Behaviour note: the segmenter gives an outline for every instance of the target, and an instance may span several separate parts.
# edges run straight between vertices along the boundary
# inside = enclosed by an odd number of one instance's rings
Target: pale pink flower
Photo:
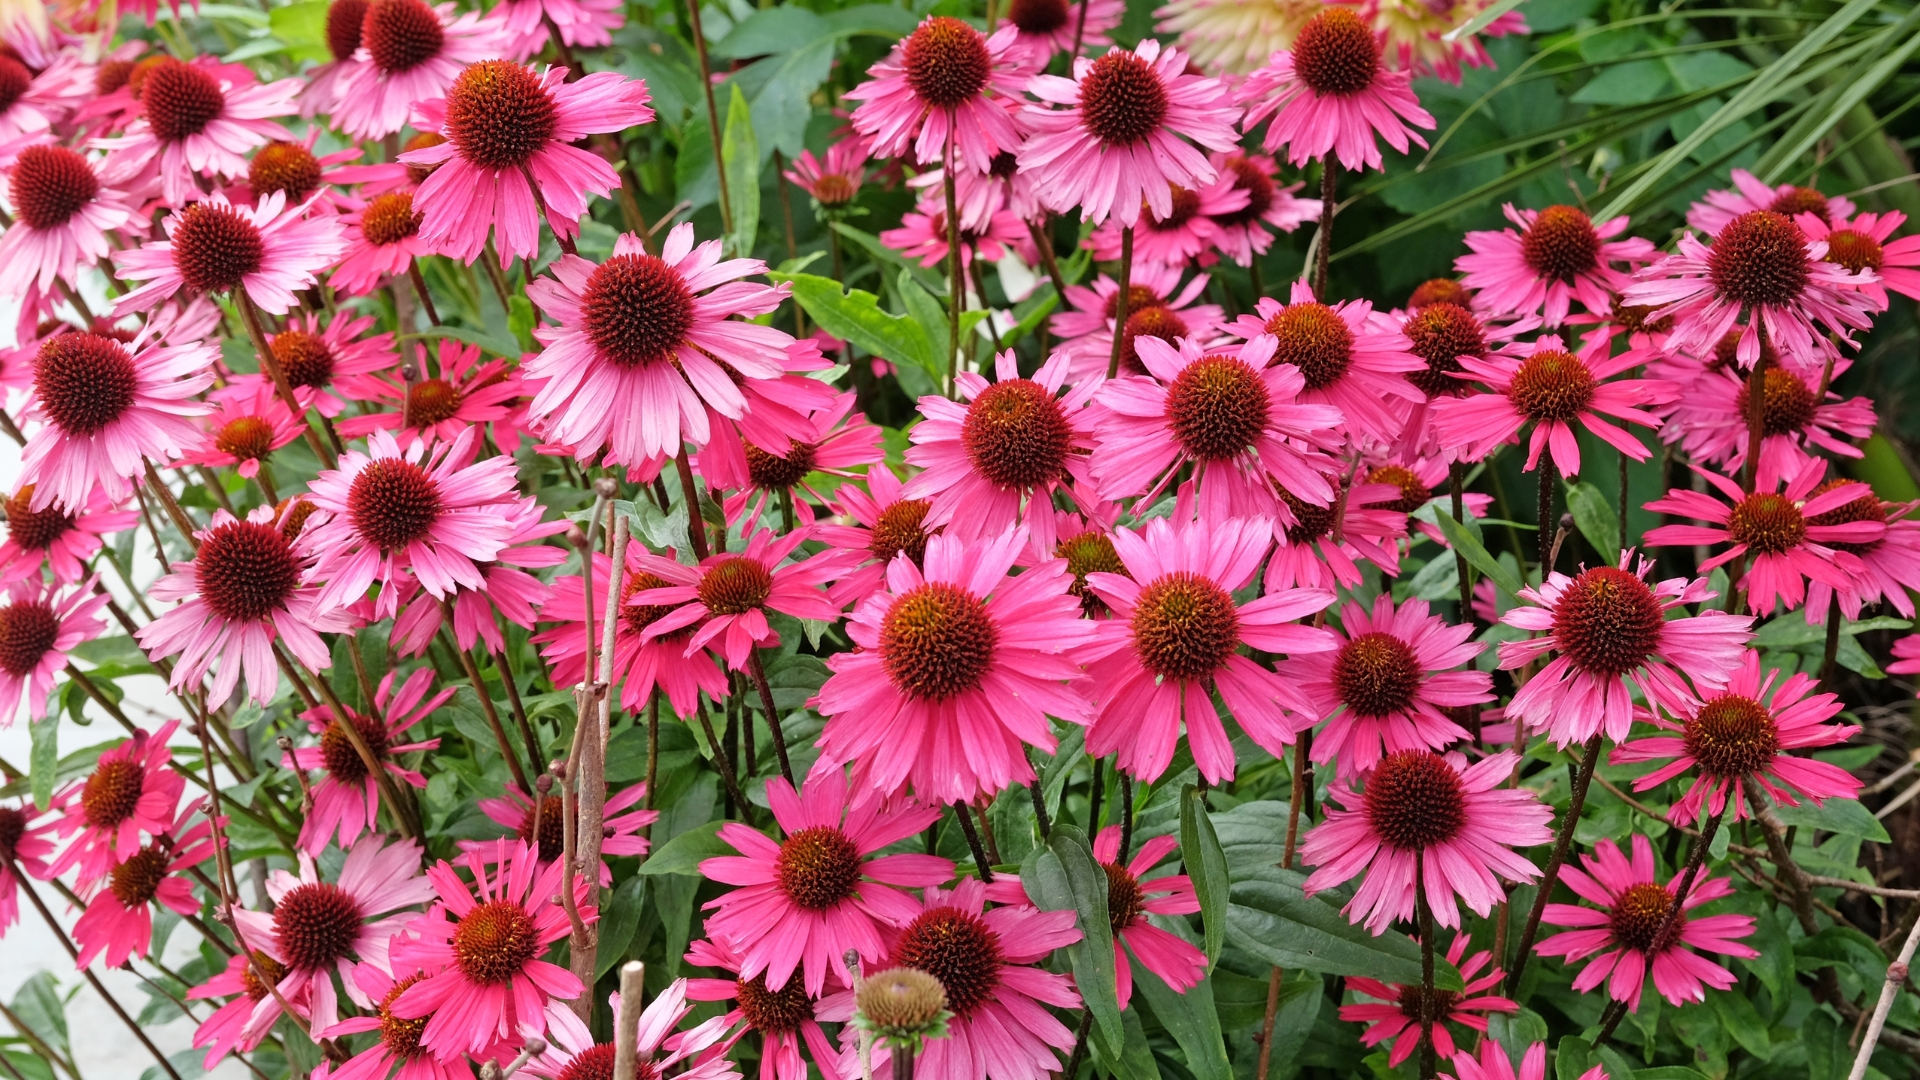
[[[1808,519],[1816,526],[1831,526],[1860,521],[1885,521],[1886,531],[1879,539],[1861,543],[1837,542],[1832,545],[1854,555],[1862,566],[1839,596],[1841,613],[1850,620],[1858,620],[1865,605],[1886,602],[1904,617],[1911,618],[1916,614],[1910,589],[1920,589],[1920,521],[1911,514],[1920,504],[1887,502],[1870,492],[1842,506]],[[1809,581],[1806,621],[1812,624],[1824,624],[1835,592],[1831,585],[1817,579]],[[1814,490],[1816,495],[1849,481],[1835,477]]]
[[[1173,184],[1170,210],[1163,214],[1148,208],[1135,226],[1133,257],[1138,262],[1183,266],[1200,259],[1217,240],[1221,231],[1214,217],[1245,210],[1251,199],[1247,192],[1235,183],[1237,174],[1223,170],[1195,190]],[[1098,261],[1118,261],[1123,249],[1122,227],[1117,219],[1110,219],[1097,228],[1086,243]],[[1209,157],[1216,160],[1221,156],[1217,151]]]
[[[1238,142],[1234,126],[1239,115],[1222,80],[1187,73],[1187,56],[1148,37],[1133,50],[1115,48],[1097,59],[1073,58],[1072,78],[1036,75],[1027,91],[1041,102],[1027,105],[1020,116],[1030,136],[1018,151],[1019,169],[1031,173],[1043,204],[1059,213],[1078,207],[1083,219],[1097,224],[1112,216],[1131,228],[1146,209],[1165,218],[1172,213],[1172,184],[1195,189],[1214,180],[1217,169],[1187,139],[1210,151],[1231,151]]]
[[[738,281],[766,270],[758,259],[723,260],[717,239],[695,246],[694,225],[685,222],[670,231],[659,256],[648,254],[636,236],[622,234],[609,261],[597,266],[577,256],[564,255],[551,266],[552,274],[527,287],[531,300],[561,325],[536,327],[535,335],[547,348],[525,359],[522,370],[529,378],[545,380],[529,407],[532,417],[545,423],[547,440],[568,445],[577,457],[588,458],[605,447],[607,463],[639,466],[650,459],[678,454],[687,440],[701,447],[712,437],[707,407],[732,420],[745,413],[748,399],[729,374],[767,381],[785,375],[789,334],[743,320],[773,312],[790,292],[788,286],[768,287]],[[611,401],[635,402],[632,409],[608,409]]]
[[[114,503],[98,487],[81,501],[75,513],[50,505],[38,511],[31,510],[34,488],[26,484],[5,501],[6,540],[0,543],[0,586],[26,579],[40,580],[43,570],[50,570],[56,583],[71,584],[86,576],[86,565],[103,547],[103,537],[131,528],[140,520],[137,510],[113,510]]]
[[[1670,808],[1669,817],[1682,824],[1719,814],[1731,804],[1734,821],[1750,816],[1743,782],[1750,779],[1779,804],[1798,807],[1802,796],[1820,806],[1828,798],[1855,798],[1861,782],[1839,766],[1791,752],[1842,745],[1861,730],[1856,725],[1831,722],[1844,707],[1834,693],[1813,693],[1818,681],[1802,672],[1781,680],[1778,668],[1761,672],[1759,652],[1750,649],[1725,690],[1672,720],[1657,712],[1642,712],[1640,719],[1674,735],[1649,736],[1624,743],[1612,751],[1612,763],[1663,762],[1659,768],[1634,780],[1635,791],[1646,791],[1676,777],[1693,774],[1687,792]]]
[[[1411,143],[1428,144],[1408,126],[1433,129],[1436,121],[1418,103],[1407,72],[1389,70],[1382,64],[1382,47],[1375,35],[1347,6],[1329,6],[1305,25],[1287,50],[1277,51],[1234,90],[1235,101],[1248,108],[1242,125],[1247,132],[1271,116],[1262,147],[1271,154],[1286,146],[1289,162],[1297,167],[1333,154],[1342,168],[1352,171],[1382,168],[1383,160],[1376,134],[1403,155]]]
[[[355,59],[362,40],[362,29],[369,4],[367,0],[330,0],[326,11],[324,34],[330,59],[309,71],[298,98],[300,113],[303,117],[332,113],[339,101],[339,91],[349,72],[368,63],[366,59]]]
[[[1731,221],[1746,213],[1764,210],[1795,218],[1804,213],[1811,213],[1823,221],[1832,222],[1852,217],[1855,212],[1855,204],[1845,196],[1827,197],[1815,189],[1787,184],[1767,185],[1746,169],[1735,168],[1731,172],[1732,190],[1718,189],[1708,191],[1702,200],[1691,204],[1686,215],[1687,224],[1710,237],[1716,236]]]
[[[331,108],[333,122],[341,131],[357,139],[380,140],[408,125],[415,104],[444,96],[467,65],[504,54],[503,25],[475,11],[458,13],[453,2],[429,6],[424,0],[371,0],[362,21],[360,45],[348,70],[338,76],[336,96]]]
[[[296,293],[318,283],[318,275],[334,262],[345,247],[338,219],[329,213],[308,214],[308,205],[290,206],[281,193],[270,194],[251,207],[235,207],[220,193],[173,212],[162,223],[167,238],[120,252],[115,257],[116,275],[124,280],[146,282],[117,298],[113,310],[114,317],[148,310],[185,289],[191,293],[229,293],[242,289],[247,299],[264,312],[280,315],[299,304]]]
[[[1631,283],[1630,269],[1653,261],[1659,254],[1650,241],[1637,237],[1620,238],[1631,224],[1625,215],[1597,223],[1575,206],[1555,205],[1539,211],[1517,209],[1510,203],[1502,205],[1505,216],[1520,230],[1468,231],[1464,239],[1471,252],[1454,260],[1464,286],[1475,291],[1475,308],[1491,315],[1542,315],[1546,326],[1555,328],[1565,322],[1575,299],[1591,314],[1604,315],[1612,311],[1615,296]]]
[[[1411,749],[1439,750],[1469,736],[1445,711],[1493,701],[1490,676],[1470,666],[1485,646],[1472,640],[1472,624],[1449,625],[1420,599],[1410,598],[1396,609],[1391,594],[1376,597],[1371,612],[1357,603],[1347,603],[1339,612],[1339,629],[1331,631],[1338,645],[1333,651],[1297,655],[1277,665],[1276,673],[1296,686],[1313,719],[1327,721],[1311,748],[1315,764],[1338,763],[1338,779],[1345,782],[1368,770],[1385,755]]]
[[[70,663],[69,655],[76,646],[98,637],[106,627],[100,615],[110,597],[103,591],[96,592],[97,574],[60,595],[58,584],[49,584],[37,577],[15,581],[7,590],[8,603],[0,607],[0,728],[12,726],[24,697],[30,719],[38,720],[46,714],[47,699],[56,679]]]
[[[1699,564],[1701,573],[1744,557],[1745,572],[1733,586],[1747,591],[1747,609],[1760,616],[1771,614],[1779,602],[1790,612],[1804,604],[1808,579],[1844,592],[1852,590],[1865,568],[1856,555],[1842,546],[1865,545],[1885,538],[1886,521],[1850,516],[1827,525],[1816,520],[1859,499],[1872,497],[1871,487],[1853,481],[1825,485],[1827,460],[1811,457],[1792,473],[1777,473],[1763,459],[1751,494],[1731,479],[1706,470],[1694,469],[1726,502],[1703,492],[1673,488],[1665,498],[1646,503],[1647,510],[1710,523],[1706,525],[1663,525],[1646,533],[1648,546],[1693,545],[1727,545],[1723,551]]]
[[[15,218],[0,240],[0,292],[21,293],[31,285],[44,293],[52,289],[56,280],[75,286],[80,271],[97,263],[111,251],[107,233],[124,228],[135,214],[134,201],[116,189],[101,184],[93,162],[72,149],[51,142],[22,149],[7,167],[8,200]]]
[[[481,590],[486,584],[479,564],[494,560],[514,535],[515,463],[502,454],[475,463],[480,429],[468,428],[450,444],[442,443],[430,450],[417,438],[403,451],[390,433],[376,430],[370,437],[368,452],[350,450],[340,456],[338,468],[321,473],[309,486],[315,514],[301,530],[296,550],[317,558],[308,580],[325,584],[314,603],[322,610],[343,608],[361,599],[374,582],[384,586],[374,607],[376,619],[394,615],[398,605],[397,579],[408,572],[435,598],[448,598],[458,586]]]
[[[931,15],[868,72],[870,78],[845,93],[846,98],[860,102],[851,115],[852,128],[867,139],[871,157],[904,157],[910,146],[919,164],[941,164],[951,148],[954,167],[986,174],[997,154],[1019,148],[1022,136],[1013,115],[1038,65],[1029,48],[1018,45],[1018,28],[1006,25],[989,38],[960,18]]]
[[[65,93],[66,87],[61,73],[49,70],[36,73],[14,55],[0,55],[0,87],[9,91],[5,105],[0,107],[0,146],[49,134],[54,125],[67,119],[71,111]]]
[[[380,834],[363,836],[349,848],[335,882],[322,881],[310,853],[299,854],[297,876],[282,869],[269,873],[265,888],[274,905],[272,912],[234,909],[243,945],[266,954],[286,972],[277,986],[283,998],[307,997],[307,1018],[316,1037],[326,1037],[339,1022],[338,999],[332,976],[337,972],[350,999],[362,1009],[374,1006],[353,977],[357,967],[366,964],[389,970],[389,943],[419,912],[403,909],[435,899],[435,888],[419,871],[422,853],[419,843],[406,839],[388,845]],[[249,1027],[270,1027],[281,1012],[279,1002],[270,994],[256,1004]]]
[[[1183,287],[1181,282],[1182,268],[1142,262],[1135,265],[1129,277],[1128,317],[1122,332],[1120,368],[1122,374],[1139,374],[1145,370],[1134,345],[1139,337],[1158,337],[1171,345],[1184,336],[1206,344],[1215,340],[1225,320],[1220,305],[1203,302],[1210,277],[1196,273]],[[1068,381],[1078,384],[1105,373],[1110,362],[1118,305],[1118,283],[1103,273],[1090,285],[1068,285],[1064,300],[1066,308],[1050,317],[1052,333],[1061,340],[1054,351],[1069,355]]]
[[[28,795],[17,805],[0,804],[0,935],[18,921],[19,913],[17,889],[21,881],[20,874],[43,880],[51,876],[50,861],[56,849],[51,835],[59,822],[45,816],[57,807],[51,805],[43,812]]]
[[[1558,747],[1587,741],[1602,733],[1618,743],[1627,737],[1633,718],[1632,686],[1644,699],[1676,713],[1697,705],[1696,691],[1714,692],[1724,687],[1742,660],[1753,619],[1703,607],[1699,615],[1668,618],[1673,609],[1706,602],[1715,596],[1704,578],[1663,580],[1649,586],[1645,579],[1654,562],[1623,551],[1618,565],[1587,568],[1574,577],[1553,571],[1542,586],[1521,589],[1521,605],[1507,611],[1501,622],[1541,636],[1500,643],[1499,664],[1503,670],[1519,669],[1547,654],[1558,654],[1528,680],[1507,706],[1506,715],[1530,731],[1546,731]]]
[[[1084,723],[1090,708],[1073,684],[1083,677],[1079,654],[1094,632],[1068,588],[1062,560],[1008,576],[1028,537],[1023,529],[990,540],[965,541],[950,532],[930,537],[919,565],[903,551],[887,565],[887,587],[868,598],[850,617],[845,628],[857,649],[834,654],[827,662],[833,673],[811,704],[827,719],[816,769],[856,762],[856,782],[889,795],[910,784],[919,800],[942,805],[1034,779],[1025,745],[1051,754],[1057,743],[1047,717]]]
[[[570,523],[564,519],[544,520],[544,507],[532,495],[516,498],[508,512],[514,527],[508,542],[492,560],[479,564],[485,584],[479,588],[457,587],[448,604],[452,610],[451,626],[457,647],[469,651],[482,641],[493,653],[504,653],[507,646],[500,619],[530,631],[535,627],[537,610],[551,599],[553,589],[528,572],[565,563],[568,551],[562,547],[541,541],[566,531]],[[404,596],[390,636],[396,652],[406,656],[422,656],[447,622],[441,602],[408,577],[399,582]]]
[[[1336,406],[1355,433],[1388,443],[1399,435],[1410,407],[1426,397],[1405,377],[1427,366],[1412,352],[1396,321],[1376,311],[1368,300],[1353,300],[1330,305],[1319,302],[1306,282],[1295,281],[1287,305],[1271,298],[1260,298],[1253,313],[1241,315],[1232,331],[1250,342],[1263,335],[1275,338],[1274,362],[1297,367],[1304,379],[1301,402]]]
[[[1820,450],[1837,457],[1860,458],[1864,453],[1855,443],[1872,436],[1878,422],[1872,400],[1861,396],[1845,400],[1830,391],[1817,398],[1824,385],[1821,371],[1769,365],[1763,375],[1761,459],[1779,476],[1796,472]],[[1750,405],[1751,373],[1725,368],[1700,374],[1670,408],[1662,440],[1679,445],[1691,460],[1736,474],[1744,468],[1750,443]],[[1835,379],[1851,365],[1844,359],[1834,362],[1832,375]]]
[[[953,862],[931,855],[912,853],[877,855],[880,850],[922,832],[941,817],[941,809],[904,800],[889,802],[873,791],[851,791],[843,768],[814,769],[798,793],[778,776],[767,781],[767,799],[784,839],[778,842],[738,822],[722,825],[718,836],[741,854],[710,858],[699,864],[702,877],[733,887],[705,905],[707,934],[724,943],[736,957],[741,979],[763,978],[762,986],[773,991],[797,985],[817,997],[843,967],[845,953],[856,952],[871,965],[887,955],[886,931],[908,924],[920,911],[906,889],[944,885],[955,875]]]
[[[1630,861],[1612,838],[1601,839],[1592,855],[1582,856],[1580,868],[1569,863],[1560,870],[1560,881],[1594,907],[1551,903],[1544,908],[1543,923],[1574,928],[1539,941],[1534,950],[1542,956],[1561,956],[1570,964],[1595,957],[1574,979],[1573,990],[1584,994],[1606,984],[1608,997],[1637,1012],[1649,966],[1658,992],[1674,1007],[1705,1001],[1707,986],[1724,991],[1738,984],[1737,976],[1700,955],[1700,950],[1751,960],[1760,952],[1737,941],[1754,933],[1755,918],[1741,914],[1696,915],[1694,909],[1734,894],[1727,878],[1701,877],[1693,883],[1672,925],[1661,935],[1674,901],[1671,889],[1658,883],[1651,842],[1644,835],[1634,834]]]
[[[1304,185],[1300,181],[1283,186],[1278,183],[1278,166],[1269,155],[1215,152],[1210,159],[1223,178],[1230,179],[1236,190],[1246,195],[1246,205],[1211,215],[1217,229],[1212,243],[1228,260],[1243,268],[1251,266],[1254,259],[1265,255],[1273,243],[1273,230],[1291,233],[1304,223],[1318,220],[1321,214],[1321,201],[1294,196]]]
[[[1087,650],[1089,684],[1098,692],[1097,711],[1085,738],[1089,755],[1116,754],[1115,767],[1146,781],[1158,780],[1172,761],[1183,725],[1196,766],[1210,784],[1232,779],[1236,765],[1230,739],[1210,696],[1216,688],[1243,732],[1269,753],[1280,754],[1312,720],[1296,688],[1239,651],[1243,644],[1262,651],[1293,654],[1333,649],[1332,635],[1294,622],[1332,604],[1333,593],[1315,589],[1280,590],[1240,604],[1232,595],[1252,580],[1271,544],[1271,520],[1204,517],[1175,526],[1163,518],[1150,519],[1139,530],[1117,529],[1111,538],[1125,573],[1088,573],[1086,583],[1113,611],[1112,619],[1093,621],[1097,643]]]
[[[170,462],[199,440],[196,418],[210,409],[193,398],[213,381],[210,366],[219,354],[216,345],[163,345],[152,338],[150,326],[128,345],[106,336],[83,332],[64,333],[43,342],[34,363],[34,394],[24,419],[41,421],[21,451],[21,481],[34,487],[29,505],[35,512],[52,506],[71,513],[81,511],[99,490],[112,502],[128,498],[145,461]]]
[[[1467,0],[1442,4],[1417,0],[1368,0],[1362,6],[1369,24],[1383,40],[1385,61],[1416,76],[1430,74],[1457,87],[1462,83],[1463,66],[1476,68],[1496,66],[1477,36],[1455,37],[1454,32],[1491,5],[1490,0]],[[1530,33],[1523,11],[1511,10],[1497,17],[1478,34],[1491,37]]]
[[[852,203],[866,179],[866,166],[870,153],[865,138],[854,137],[841,139],[829,146],[823,160],[815,156],[810,149],[804,149],[784,174],[785,178],[809,194],[821,211],[830,213],[844,209]]]
[[[842,558],[832,554],[793,557],[808,535],[804,528],[780,536],[761,528],[750,535],[742,551],[715,553],[693,568],[669,558],[648,553],[638,558],[638,571],[659,578],[662,584],[632,593],[628,603],[672,609],[641,630],[643,643],[692,626],[693,630],[684,647],[687,655],[710,646],[735,671],[746,670],[752,649],[780,643],[766,616],[770,611],[804,620],[835,621],[842,611],[820,588],[837,574]]]
[[[300,850],[317,856],[337,834],[339,843],[346,847],[377,826],[380,792],[378,778],[370,771],[341,725],[350,722],[371,750],[377,764],[397,780],[422,789],[428,781],[419,772],[405,768],[396,758],[400,754],[437,748],[439,738],[403,743],[408,731],[453,697],[456,688],[448,687],[427,699],[433,676],[431,667],[416,668],[396,693],[393,688],[395,673],[391,670],[381,679],[370,710],[349,709],[344,721],[325,703],[302,714],[318,744],[294,749],[281,757],[282,767],[307,771],[323,769],[326,775],[311,787],[315,804],[304,820],[298,842]]]
[[[243,153],[287,134],[279,119],[296,112],[295,99],[302,85],[299,79],[284,79],[265,84],[236,84],[201,66],[166,57],[146,73],[141,95],[142,113],[120,136],[94,140],[93,145],[110,151],[98,174],[110,186],[142,194],[155,193],[166,206],[181,207],[204,197],[202,181],[245,177],[249,165]]]
[[[1501,751],[1468,766],[1461,753],[1439,755],[1427,750],[1406,750],[1386,756],[1366,777],[1364,792],[1335,785],[1324,822],[1307,832],[1299,850],[1305,864],[1316,868],[1303,885],[1308,896],[1360,877],[1360,885],[1342,911],[1378,936],[1396,921],[1415,917],[1417,864],[1423,863],[1426,900],[1437,926],[1461,928],[1460,901],[1483,919],[1507,896],[1498,879],[1525,884],[1539,877],[1539,868],[1515,851],[1548,843],[1553,812],[1532,789],[1506,787],[1519,759],[1513,751]]]
[[[557,30],[561,42],[572,48],[608,46],[612,43],[612,32],[625,25],[624,7],[618,0],[506,0],[491,11],[489,17],[505,25],[508,52],[514,59],[523,60],[540,52],[551,38],[550,27]]]
[[[596,72],[569,83],[565,67],[549,67],[540,72],[506,60],[486,60],[465,68],[445,93],[417,104],[412,121],[420,130],[444,135],[445,141],[401,155],[402,163],[433,168],[414,194],[414,206],[422,216],[417,235],[437,252],[470,263],[481,254],[491,226],[503,269],[515,258],[538,255],[542,221],[566,244],[578,233],[579,219],[588,212],[587,195],[607,196],[622,180],[603,156],[572,144],[594,134],[620,131],[654,120],[646,83],[614,72]]]

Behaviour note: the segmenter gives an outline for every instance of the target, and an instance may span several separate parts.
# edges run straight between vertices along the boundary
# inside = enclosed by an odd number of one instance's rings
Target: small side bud
[[[857,1011],[854,1023],[859,1029],[871,1032],[886,1044],[918,1051],[923,1040],[943,1038],[947,1033],[947,1022],[951,1017],[944,989],[935,977],[913,968],[898,967],[884,970],[867,977],[855,995]]]
[[[594,489],[596,494],[603,498],[612,499],[616,497],[619,489],[618,482],[613,476],[602,476],[594,482]]]

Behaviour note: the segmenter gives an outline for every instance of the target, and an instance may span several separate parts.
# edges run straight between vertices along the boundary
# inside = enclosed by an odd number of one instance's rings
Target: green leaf
[[[853,241],[879,261],[899,269],[905,269],[930,293],[938,295],[947,291],[944,275],[934,273],[931,269],[921,266],[918,260],[909,259],[883,244],[876,236],[841,222],[832,224],[836,232]]]
[[[640,864],[639,873],[645,875],[671,874],[689,876],[700,876],[699,864],[709,858],[737,855],[737,850],[716,835],[724,821],[710,821],[685,830],[654,851]]]
[[[1862,838],[1869,841],[1884,843],[1890,842],[1890,837],[1879,820],[1856,799],[1828,799],[1823,806],[1804,804],[1797,807],[1777,804],[1775,813],[1783,823],[1821,831]]]
[[[1735,1042],[1750,1053],[1763,1060],[1771,1059],[1772,1047],[1765,1021],[1761,1018],[1747,995],[1736,993],[1715,993],[1708,995],[1708,1003],[1721,1021],[1722,1025]]]
[[[1144,964],[1135,964],[1134,986],[1160,1023],[1174,1039],[1185,1055],[1189,1070],[1196,1080],[1231,1080],[1232,1073],[1209,978],[1184,992],[1176,991]],[[1191,935],[1178,920],[1156,920],[1157,925],[1185,939]]]
[[[750,107],[737,82],[730,87],[731,95],[724,131],[722,147],[723,164],[727,180],[733,228],[728,247],[736,257],[751,257],[757,235],[760,207],[759,154]]]
[[[254,700],[248,697],[236,711],[227,726],[233,730],[242,730],[250,727],[257,723],[265,717],[265,710]]]
[[[1618,563],[1621,536],[1618,516],[1612,504],[1592,483],[1583,481],[1567,486],[1566,499],[1576,527],[1609,567]]]
[[[1085,833],[1073,825],[1055,824],[1044,847],[1036,848],[1022,869],[1021,879],[1039,908],[1050,911],[1074,910],[1083,938],[1067,949],[1075,982],[1102,1038],[1110,1048],[1125,1044],[1115,978],[1113,940],[1107,904],[1108,882],[1105,872],[1094,858]]]
[[[827,278],[804,274],[788,275],[770,272],[772,280],[791,282],[794,297],[821,328],[881,358],[914,365],[926,371],[933,370],[935,351],[932,338],[919,321],[908,315],[895,315],[882,310],[875,295],[859,290],[843,291],[839,283]]]
[[[932,342],[935,366],[928,371],[937,384],[945,377],[944,365],[953,352],[954,344],[949,338],[948,314],[945,307],[915,281],[909,272],[902,270],[897,276],[895,287],[907,314],[915,320],[927,333]]]
[[[1180,826],[1181,850],[1201,908],[1204,930],[1204,950],[1210,962],[1217,960],[1225,933],[1225,907],[1229,900],[1231,884],[1225,856],[1205,805],[1204,798],[1196,786],[1189,785],[1182,792]]]
[[[1101,1039],[1093,1039],[1090,1044],[1096,1065],[1120,1080],[1160,1080],[1161,1075],[1143,1025],[1136,1011],[1128,1010],[1122,1021],[1124,1037],[1119,1055],[1112,1054]]]
[[[1434,505],[1434,516],[1436,523],[1446,537],[1449,544],[1464,555],[1470,564],[1491,580],[1510,597],[1516,597],[1522,586],[1519,580],[1490,553],[1487,548],[1445,509]]]
[[[1561,1038],[1556,1049],[1554,1065],[1556,1080],[1576,1080],[1593,1066],[1594,1052],[1589,1041],[1581,1037],[1568,1035]]]
[[[26,980],[17,992],[10,1007],[19,1019],[41,1040],[62,1053],[71,1056],[71,1046],[64,1000],[51,973],[42,970]]]
[[[268,21],[273,37],[284,43],[291,58],[296,61],[311,60],[324,63],[332,59],[326,35],[326,21],[330,0],[302,0],[296,3],[269,9]]]
[[[1636,59],[1608,67],[1573,94],[1570,99],[1573,103],[1614,106],[1643,104],[1661,98],[1670,88],[1670,78],[1660,61]]]
[[[47,809],[56,784],[59,763],[57,745],[57,735],[60,716],[59,711],[50,711],[46,716],[30,721],[30,751],[29,768],[32,795],[37,808],[43,812]]]
[[[610,900],[600,911],[595,966],[595,980],[601,978],[617,964],[626,953],[642,914],[647,878],[637,875],[623,881],[614,889]]]

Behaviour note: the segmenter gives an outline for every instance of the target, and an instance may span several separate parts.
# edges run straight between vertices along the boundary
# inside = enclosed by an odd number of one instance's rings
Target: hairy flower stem
[[[956,801],[953,806],[959,824],[974,859],[980,880],[986,884],[994,881],[992,865],[985,851],[969,810],[968,804],[963,801]]]
[[[1597,733],[1587,741],[1574,781],[1570,803],[1548,862],[1542,874],[1535,899],[1522,932],[1508,978],[1508,993],[1511,997],[1518,990],[1523,972],[1529,960],[1543,914],[1569,851],[1602,748],[1603,734]]]
[[[700,507],[700,501],[688,455],[683,444],[676,458],[676,466],[688,512],[688,529],[690,542],[697,560],[703,560],[708,557],[709,549]]]
[[[1721,823],[1725,810],[1723,805],[1722,810],[1710,815],[1692,846],[1684,870],[1672,889],[1672,899],[1668,911],[1651,939],[1656,950],[1666,938],[1680,914],[1686,899],[1702,868],[1713,838]],[[1627,1012],[1623,1006],[1607,1018],[1592,1045],[1596,1051],[1608,1042]]]
[[[1112,380],[1118,375],[1124,338],[1124,331],[1129,315],[1130,280],[1133,257],[1134,232],[1132,225],[1122,228],[1122,247],[1118,271],[1118,282],[1113,333],[1107,379]]]
[[[1437,1075],[1437,1050],[1433,1038],[1433,1028],[1437,1018],[1432,1015],[1436,998],[1434,950],[1435,927],[1425,885],[1424,848],[1416,850],[1416,871],[1415,892],[1422,965],[1422,986],[1420,1051],[1420,1074],[1423,1080],[1433,1080]]]
[[[798,789],[789,757],[788,748],[763,661],[758,649],[749,649],[749,672],[757,691],[782,775],[788,784]]]
[[[1303,806],[1306,793],[1313,783],[1310,760],[1311,731],[1302,731],[1296,741],[1290,789],[1288,826],[1285,838],[1284,852],[1281,864],[1283,869],[1291,869],[1296,851]]]
[[[688,28],[693,39],[709,125],[714,165],[718,182],[719,208],[724,233],[731,235],[733,231],[732,212],[723,148],[723,137],[716,104],[707,41],[704,34],[699,0],[687,0]]]
[[[1265,1008],[1261,1030],[1258,1037],[1259,1051],[1254,1080],[1267,1080],[1271,1058],[1273,1037],[1284,970],[1276,964],[1270,971]]]
[[[948,393],[950,397],[958,397],[957,378],[961,348],[960,335],[960,315],[965,303],[965,278],[962,266],[954,162],[954,133],[957,123],[950,109],[948,118],[949,132],[943,163],[944,173],[942,181],[945,199],[946,238],[948,246],[947,267],[950,293],[948,319]]]
[[[280,399],[290,411],[303,420],[302,427],[309,445],[327,470],[337,468],[335,448],[327,445],[305,421],[306,409],[300,404],[286,375],[270,345],[259,313],[244,289],[236,289],[233,295],[256,351],[262,369],[272,382]]]
[[[1819,680],[1824,685],[1830,685],[1834,677],[1841,632],[1843,614],[1841,610],[1839,593],[1835,590],[1831,595],[1826,616],[1827,622],[1822,664],[1820,669]]]
[[[1543,454],[1538,464],[1537,519],[1537,557],[1540,575],[1539,583],[1544,584],[1552,570],[1554,559],[1554,524],[1553,507],[1559,472],[1548,454]]]
[[[519,789],[531,795],[533,790],[527,774],[513,748],[479,670],[469,650],[462,648],[455,641],[454,648],[498,746]],[[454,615],[451,604],[443,597],[439,602],[444,623],[449,629],[453,625]],[[536,758],[534,765],[537,770],[539,764]]]
[[[1322,207],[1315,253],[1315,263],[1313,289],[1316,298],[1322,303],[1326,303],[1331,250],[1337,174],[1337,166],[1331,157],[1323,158],[1320,188]]]

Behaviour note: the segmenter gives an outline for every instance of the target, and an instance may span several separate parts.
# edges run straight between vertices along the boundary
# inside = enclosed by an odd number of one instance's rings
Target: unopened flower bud
[[[896,1040],[938,1037],[944,1033],[945,1020],[949,1016],[944,988],[935,977],[913,968],[900,967],[887,969],[867,977],[856,995],[856,1004],[865,1027],[884,1039]]]

